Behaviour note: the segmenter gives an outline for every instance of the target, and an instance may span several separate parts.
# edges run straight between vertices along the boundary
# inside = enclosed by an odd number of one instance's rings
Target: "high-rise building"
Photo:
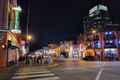
[[[108,13],[108,7],[100,4],[97,5],[93,7],[93,8],[89,10],[89,12],[88,17],[87,15],[84,19],[84,23],[85,27],[84,25],[85,31],[86,32],[90,33],[94,30],[95,30],[99,32],[104,31],[104,27],[106,27],[104,25],[110,22],[110,17]]]
[[[93,8],[89,10],[89,12],[88,16],[85,17],[83,23],[84,21],[84,30],[85,38],[85,42],[87,42],[88,47],[94,50],[96,56],[98,56],[100,58],[114,59],[118,59],[120,56],[119,49],[118,44],[119,46],[119,40],[118,36],[119,38],[120,25],[118,24],[113,24],[110,18],[108,11],[108,7],[104,5],[99,4],[93,7]]]

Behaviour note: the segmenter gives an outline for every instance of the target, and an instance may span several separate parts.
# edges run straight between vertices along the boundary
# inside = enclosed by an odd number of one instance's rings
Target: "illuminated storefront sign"
[[[20,19],[19,21],[20,15],[20,13],[22,10],[20,6],[16,7],[13,7],[13,10],[15,10],[15,29],[19,30],[17,29],[19,29],[19,25]]]
[[[104,49],[104,52],[105,56],[110,57],[116,56],[118,52],[117,49],[111,48],[106,48],[108,49]]]

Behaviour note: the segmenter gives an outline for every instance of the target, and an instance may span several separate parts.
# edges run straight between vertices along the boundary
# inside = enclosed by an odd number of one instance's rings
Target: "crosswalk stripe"
[[[28,72],[24,73],[17,72],[19,73],[15,73],[15,75],[24,75],[37,74],[41,74],[50,73],[50,71],[41,71],[43,72],[39,71],[41,72],[29,72],[27,73]]]
[[[45,78],[41,78],[33,79],[28,79],[31,80],[57,80],[61,78],[58,77],[49,77]]]
[[[26,75],[20,76],[22,75],[18,76],[13,76],[12,79],[14,80],[15,79],[19,80],[18,79],[30,78],[43,77],[54,76],[56,74],[51,73],[47,74],[49,73],[45,74],[41,74],[37,75]]]

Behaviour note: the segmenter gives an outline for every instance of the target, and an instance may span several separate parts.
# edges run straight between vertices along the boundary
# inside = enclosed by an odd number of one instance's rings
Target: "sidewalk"
[[[14,66],[10,66],[5,68],[0,68],[0,80],[9,80],[16,70],[18,69],[16,65],[12,65]]]

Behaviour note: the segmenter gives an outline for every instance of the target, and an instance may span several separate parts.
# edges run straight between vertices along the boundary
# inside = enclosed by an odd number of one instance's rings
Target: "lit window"
[[[112,39],[111,41],[110,39],[110,43],[113,43]]]
[[[110,33],[106,32],[105,31],[105,35],[108,35]]]
[[[109,43],[108,39],[106,42],[107,43]]]
[[[118,42],[120,45],[120,40]]]
[[[109,32],[109,35],[113,34],[111,33],[113,32]]]

